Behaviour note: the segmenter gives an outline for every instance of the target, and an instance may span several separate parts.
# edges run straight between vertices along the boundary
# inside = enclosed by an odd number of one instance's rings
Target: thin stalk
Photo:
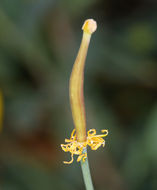
[[[94,190],[94,189],[91,176],[90,170],[88,162],[88,155],[86,159],[83,163],[83,160],[81,160],[81,167],[84,181],[86,188],[86,190]],[[87,148],[85,148],[84,153],[87,153]]]

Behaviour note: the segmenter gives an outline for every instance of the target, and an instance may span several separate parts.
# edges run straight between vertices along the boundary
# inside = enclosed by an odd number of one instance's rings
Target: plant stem
[[[81,160],[81,167],[84,180],[85,186],[86,186],[86,190],[94,190],[94,189],[91,176],[88,162],[88,155],[86,159],[83,163],[83,160]],[[87,147],[84,151],[84,153],[87,153]]]

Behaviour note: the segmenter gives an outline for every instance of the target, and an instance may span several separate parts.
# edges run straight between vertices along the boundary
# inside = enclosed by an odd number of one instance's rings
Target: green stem
[[[81,167],[84,180],[85,186],[86,186],[86,190],[94,190],[94,189],[91,176],[88,162],[88,155],[86,159],[84,163],[82,159],[81,162]],[[84,153],[87,153],[87,147],[84,151]]]

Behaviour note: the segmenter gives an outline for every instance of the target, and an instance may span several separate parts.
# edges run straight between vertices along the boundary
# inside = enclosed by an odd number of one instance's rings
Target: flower
[[[97,26],[96,22],[92,19],[87,19],[84,23],[82,28],[83,32],[82,42],[81,43],[79,51],[74,64],[70,78],[69,91],[71,108],[72,112],[73,122],[74,120],[75,129],[72,131],[70,139],[65,139],[66,144],[61,144],[61,147],[63,151],[72,153],[71,154],[71,158],[70,162],[64,161],[65,164],[70,164],[74,161],[73,157],[74,155],[78,155],[77,162],[80,162],[81,160],[85,161],[87,157],[87,152],[85,147],[90,146],[92,150],[97,150],[101,145],[105,147],[105,140],[102,138],[108,135],[108,130],[104,130],[100,131],[104,134],[96,135],[96,131],[95,129],[91,129],[86,133],[86,118],[85,114],[84,97],[83,93],[84,73],[84,67],[87,53],[92,33],[96,30]]]
[[[73,155],[78,155],[77,162],[80,162],[82,158],[83,162],[84,162],[87,157],[87,153],[85,152],[84,154],[84,149],[88,146],[90,146],[92,150],[96,150],[102,145],[104,148],[105,144],[105,140],[102,138],[108,135],[108,130],[102,130],[100,131],[104,134],[96,135],[96,130],[94,129],[90,129],[87,134],[87,138],[86,141],[82,142],[78,142],[76,136],[76,131],[77,130],[73,129],[70,139],[65,139],[65,142],[68,144],[61,144],[62,150],[66,152],[70,152],[71,154],[71,160],[69,162],[65,161],[63,162],[66,164],[70,164],[72,163],[74,159],[73,160]]]

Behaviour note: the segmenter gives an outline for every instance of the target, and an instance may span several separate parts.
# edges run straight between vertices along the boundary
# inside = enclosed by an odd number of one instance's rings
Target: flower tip
[[[107,137],[108,133],[108,130],[104,129],[106,130],[101,130],[101,132],[106,134]]]
[[[91,19],[87,19],[84,23],[82,27],[82,29],[83,31],[88,33],[91,34],[95,32],[97,28],[97,24],[95,20]]]

